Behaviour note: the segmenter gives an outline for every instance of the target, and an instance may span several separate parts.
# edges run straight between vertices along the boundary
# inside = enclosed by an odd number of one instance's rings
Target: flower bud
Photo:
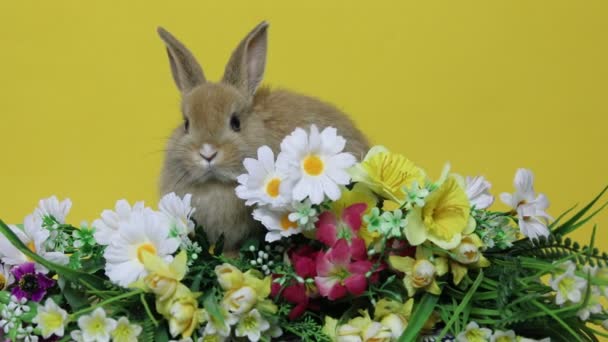
[[[181,334],[183,338],[187,338],[191,336],[195,328],[199,325],[201,318],[199,313],[197,300],[191,294],[173,299],[169,307],[169,327],[171,335],[175,337]]]
[[[225,262],[224,264],[216,266],[215,271],[218,281],[221,287],[225,290],[229,290],[240,287],[243,282],[243,273],[238,269],[232,265]]]
[[[240,315],[241,314],[249,311],[256,303],[257,297],[256,293],[254,289],[248,286],[244,286],[239,289],[233,292],[226,295],[222,303],[225,309],[234,314]]]
[[[480,258],[480,255],[478,247],[472,243],[463,241],[454,249],[452,251],[455,255],[455,260],[462,264],[470,264],[478,262]]]
[[[398,339],[401,335],[407,326],[407,322],[397,315],[393,313],[387,315],[382,319],[380,323],[391,331],[391,334],[394,339]]]
[[[434,279],[436,271],[435,266],[429,261],[425,259],[421,259],[416,261],[413,267],[412,278],[412,283],[413,287],[418,288],[422,288],[432,283]]]
[[[175,279],[164,277],[156,273],[151,273],[144,278],[144,282],[147,287],[157,296],[159,301],[164,301],[172,297],[175,293],[179,282]]]
[[[362,335],[365,341],[384,342],[390,342],[392,338],[392,333],[390,329],[382,324],[377,322],[372,322],[367,325],[363,331]]]

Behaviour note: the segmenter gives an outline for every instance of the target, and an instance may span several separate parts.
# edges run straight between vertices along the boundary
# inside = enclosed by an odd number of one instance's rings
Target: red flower
[[[340,239],[325,253],[320,251],[316,259],[316,270],[318,275],[315,278],[315,282],[321,295],[332,300],[338,299],[343,297],[348,293],[355,295],[359,295],[364,292],[367,287],[366,273],[371,270],[373,265],[371,261],[367,260],[358,260],[354,258],[353,251],[345,239]]]
[[[326,211],[321,214],[316,224],[317,229],[316,234],[316,238],[327,246],[332,247],[340,239],[345,239],[348,243],[353,259],[358,260],[363,260],[367,259],[367,253],[364,240],[357,236],[362,224],[362,216],[367,208],[367,203],[356,203],[344,209],[342,214],[341,221],[337,221],[335,216],[332,212]]]
[[[299,317],[308,309],[318,309],[318,306],[313,303],[311,299],[318,296],[318,292],[314,284],[306,281],[308,279],[312,279],[317,275],[316,270],[316,257],[319,252],[308,246],[304,246],[290,253],[291,262],[296,274],[301,277],[304,283],[294,280],[280,292],[282,285],[272,282],[271,292],[272,296],[276,296],[280,294],[286,301],[295,305],[288,315],[289,319],[293,320]]]

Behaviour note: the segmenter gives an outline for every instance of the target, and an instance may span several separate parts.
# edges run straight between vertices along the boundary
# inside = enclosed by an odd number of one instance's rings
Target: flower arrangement
[[[608,295],[608,255],[594,248],[596,227],[587,246],[572,242],[566,235],[586,224],[599,210],[591,210],[606,190],[567,219],[574,208],[554,219],[547,213],[549,203],[545,195],[535,193],[533,172],[522,168],[515,173],[515,192],[501,194],[499,198],[513,210],[502,212],[490,210],[494,201],[489,182],[482,177],[461,177],[446,166],[436,180],[404,156],[375,145],[360,163],[344,150],[346,142],[334,128],[297,130],[283,140],[277,158],[267,145],[259,148],[257,157],[244,160],[246,173],[238,177],[237,195],[252,207],[252,215],[265,228],[262,236],[247,241],[238,252],[224,253],[222,239],[209,242],[204,229],[192,221],[191,195],[168,194],[161,199],[157,210],[120,199],[113,210],[103,210],[100,218],[77,227],[65,222],[72,202],[54,197],[42,200],[21,225],[0,225],[0,339],[11,341],[220,341],[228,340],[279,341],[530,341],[536,340],[595,341],[598,336],[608,336],[608,312],[599,301]]]

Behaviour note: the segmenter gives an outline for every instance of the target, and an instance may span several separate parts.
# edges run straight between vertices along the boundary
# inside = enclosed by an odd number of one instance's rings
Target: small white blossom
[[[429,190],[425,187],[420,185],[417,181],[413,181],[410,187],[403,187],[403,190],[406,195],[405,198],[405,204],[404,208],[407,210],[410,210],[415,207],[424,207],[426,197],[430,194]]]
[[[301,202],[297,202],[293,203],[293,212],[290,213],[288,217],[291,222],[296,222],[303,231],[307,231],[315,229],[315,224],[318,220],[318,212],[313,206],[309,199],[307,199]]]
[[[68,322],[68,316],[67,312],[57,305],[51,298],[46,300],[45,304],[38,307],[38,311],[36,316],[32,322],[37,324],[37,326],[41,331],[42,337],[46,339],[53,335],[60,337],[64,335],[65,326]]]
[[[114,342],[138,342],[138,337],[142,331],[142,327],[136,324],[130,324],[128,317],[122,317],[117,321],[116,328],[111,332],[112,340]]]
[[[519,226],[522,234],[530,238],[537,238],[541,236],[548,236],[550,233],[546,223],[553,218],[545,212],[549,205],[547,197],[543,194],[536,195],[534,188],[534,177],[532,171],[525,169],[518,169],[515,176],[514,185],[517,191],[513,194],[503,193],[500,196],[501,200],[515,210],[517,214]]]
[[[263,332],[267,331],[270,327],[269,322],[264,319],[258,311],[257,309],[253,309],[244,315],[240,317],[240,319],[236,326],[235,333],[237,337],[247,337],[251,341],[255,342],[259,340]]]
[[[87,341],[110,342],[110,333],[116,328],[117,322],[113,319],[106,317],[106,312],[101,308],[97,308],[89,315],[84,315],[78,318],[78,325],[82,333],[83,340]]]
[[[492,330],[485,328],[480,328],[476,322],[471,322],[465,327],[467,328],[456,336],[456,342],[468,342],[485,341],[489,340],[492,334]]]
[[[504,331],[496,330],[490,339],[490,342],[516,342],[516,335],[514,331],[512,330]]]
[[[186,194],[182,199],[173,192],[163,196],[159,203],[159,210],[168,218],[171,225],[171,229],[181,236],[184,236],[193,233],[195,228],[194,223],[190,218],[196,209],[191,206],[191,202],[192,194]]]
[[[577,303],[581,301],[583,292],[587,285],[587,281],[584,279],[579,277],[574,274],[577,265],[572,264],[568,265],[566,271],[556,277],[553,277],[550,283],[551,288],[556,291],[556,299],[555,297],[556,304],[561,305],[569,301],[573,303]]]
[[[60,202],[55,195],[51,197],[46,199],[39,200],[39,206],[35,210],[34,215],[42,221],[45,217],[51,217],[55,219],[59,224],[65,224],[65,219],[70,210],[72,203],[70,199],[66,199]]]
[[[472,205],[477,209],[486,209],[492,205],[494,201],[494,197],[489,192],[491,185],[483,176],[471,177],[466,176],[466,193]]]

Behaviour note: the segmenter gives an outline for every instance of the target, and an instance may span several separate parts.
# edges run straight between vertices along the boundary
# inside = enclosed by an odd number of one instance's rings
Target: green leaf
[[[209,315],[209,316],[213,317],[220,326],[224,324],[224,317],[222,313],[219,305],[213,293],[209,293],[205,298],[203,304],[205,309]]]
[[[60,278],[58,283],[61,289],[61,293],[65,299],[72,309],[72,311],[77,311],[84,307],[89,305],[89,301],[83,291],[80,291],[73,288],[73,282],[68,281],[64,281]]]
[[[167,342],[169,341],[168,328],[165,324],[160,324],[156,330],[154,341],[159,342]]]
[[[446,325],[440,334],[439,339],[443,338],[458,319],[460,315],[468,306],[473,296],[477,290],[481,283],[484,277],[483,271],[481,269],[473,284],[469,289],[453,313],[451,318],[446,324]],[[468,322],[464,322],[465,325]]]
[[[413,312],[407,327],[403,333],[398,340],[400,342],[406,342],[415,341],[419,333],[431,315],[440,297],[429,293],[425,293],[422,297],[420,301]]]
[[[93,288],[98,290],[103,289],[103,279],[93,275],[76,270],[71,269],[68,267],[51,262],[43,258],[30,250],[1,219],[0,221],[0,232],[8,239],[10,243],[29,258],[39,264],[45,267],[70,281],[84,285],[90,288]]]
[[[581,217],[585,215],[586,212],[590,210],[593,205],[599,200],[608,189],[607,185],[591,202],[579,211],[567,221],[554,230],[554,234],[558,234],[565,235],[573,230],[569,228],[576,223]]]

